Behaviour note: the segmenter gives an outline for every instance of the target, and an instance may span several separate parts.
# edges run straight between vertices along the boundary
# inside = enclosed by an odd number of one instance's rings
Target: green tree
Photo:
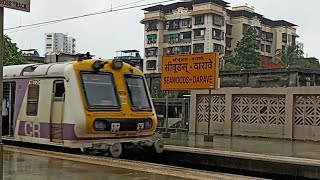
[[[305,68],[309,66],[310,66],[310,62],[303,57],[304,53],[302,49],[302,47],[300,43],[296,43],[298,44],[293,44],[285,46],[285,48],[283,49],[276,50],[276,53],[274,58],[274,62],[278,64],[282,64],[286,66],[288,68],[292,68],[296,67]]]
[[[304,58],[304,60],[309,62],[309,66],[307,68],[318,70],[320,70],[320,64],[318,59],[314,57],[310,57],[308,58]]]
[[[249,27],[245,30],[244,37],[240,40],[242,41],[238,42],[237,47],[235,51],[236,52],[235,57],[235,66],[244,69],[249,69],[258,68],[260,60],[259,59],[259,49],[256,38],[256,32],[253,27]]]
[[[225,55],[221,61],[222,64],[223,62],[223,65],[221,69],[224,70],[237,70],[242,68],[238,66],[236,62],[235,57],[234,57],[231,55],[227,55],[226,57]]]
[[[22,52],[20,51],[19,50],[16,44],[17,43],[13,43],[10,38],[6,35],[4,35],[4,60],[3,62],[4,66],[12,65],[16,65],[23,64],[27,63],[26,59],[23,56]]]

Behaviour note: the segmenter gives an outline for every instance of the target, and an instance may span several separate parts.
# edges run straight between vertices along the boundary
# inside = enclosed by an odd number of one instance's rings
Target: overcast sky
[[[18,45],[20,49],[34,48],[39,50],[39,53],[44,54],[44,34],[50,32],[59,32],[67,34],[77,39],[77,52],[84,53],[88,51],[98,57],[108,58],[112,58],[116,55],[115,51],[125,49],[137,49],[143,52],[144,40],[144,29],[140,22],[144,15],[141,8],[103,14],[64,22],[50,25],[28,30],[8,34]],[[301,37],[297,40],[304,43],[304,51],[310,56],[314,56],[320,59],[320,51],[318,47],[319,33],[320,26],[317,20],[320,15],[320,0],[308,0],[304,1],[292,0],[225,0],[233,6],[247,4],[254,7],[256,12],[270,19],[283,19],[298,25],[298,29],[297,34]],[[31,13],[26,13],[8,9],[5,10],[5,29],[13,27],[62,18],[80,15],[103,10],[110,9],[111,4],[111,0],[31,0]],[[137,0],[112,0],[113,8],[133,2],[137,2]],[[162,0],[145,0],[135,4],[129,5],[130,6],[164,1]]]

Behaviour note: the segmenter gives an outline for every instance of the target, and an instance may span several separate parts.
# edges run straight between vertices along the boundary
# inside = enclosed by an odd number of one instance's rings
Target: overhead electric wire
[[[125,7],[126,6],[140,2],[144,1],[145,0],[141,0],[137,1],[126,4],[116,7],[112,9],[100,11],[95,12],[87,14],[65,18],[54,20],[37,23],[21,26],[9,28],[4,29],[5,31],[19,29],[21,30],[6,32],[6,34],[23,31],[31,29],[38,28],[44,26],[62,22],[70,20],[72,20],[87,17],[96,15],[109,13],[114,12],[122,11],[132,9],[138,8],[146,6],[149,6],[161,3],[171,2],[174,1],[178,1],[176,0],[165,0],[157,2],[140,5]],[[25,28],[26,29],[21,29],[21,28]]]
[[[47,21],[49,22],[47,23],[43,23],[45,24],[39,23],[35,23],[40,25],[37,25],[34,24],[22,26],[21,25],[17,27],[9,28],[3,30],[12,30],[21,28],[25,28],[25,29],[22,29],[14,31],[7,32],[4,34],[10,34],[12,33],[24,31],[37,28],[49,25],[56,23],[56,22]],[[113,7],[116,8],[122,7],[138,3],[145,1],[146,0],[137,0],[139,1],[130,2],[132,3],[122,4],[124,5]],[[103,10],[92,13],[90,13],[90,14],[106,12],[107,11],[112,11],[112,6],[111,9],[107,10]],[[54,20],[52,21],[56,21],[58,20]],[[28,26],[33,26],[31,27]],[[28,28],[25,27],[30,27]],[[64,19],[66,19],[65,17]]]
[[[28,27],[41,25],[48,24],[56,23],[65,21],[70,20],[86,17],[94,15],[96,15],[111,12],[113,11],[112,7],[111,9],[108,9],[95,12],[78,16],[74,16],[72,17],[59,19],[55,20],[47,21],[39,23],[30,24],[28,25],[20,26],[9,28],[3,29],[6,30],[11,30],[24,28]],[[124,7],[133,4],[141,2],[146,0],[141,0],[137,1],[129,3],[119,6],[118,6],[114,8]]]

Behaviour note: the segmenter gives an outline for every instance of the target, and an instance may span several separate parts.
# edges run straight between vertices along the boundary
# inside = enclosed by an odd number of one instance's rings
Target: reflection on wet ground
[[[320,159],[320,142],[302,141],[293,141],[277,139],[258,138],[244,137],[217,136],[215,136],[213,142],[204,142],[204,135],[187,135],[187,133],[177,133],[172,135],[170,139],[164,139],[166,144],[181,146],[193,147],[229,151],[242,152],[264,154],[285,156],[315,159]],[[155,139],[161,137],[161,135],[155,135],[153,138]]]
[[[38,156],[27,155],[25,154],[8,152],[4,151],[4,179],[7,180],[74,180],[130,180],[134,179],[139,180],[179,180],[183,178],[179,178],[154,174],[139,172],[132,171],[124,169],[112,168],[108,167],[76,162],[56,159]]]

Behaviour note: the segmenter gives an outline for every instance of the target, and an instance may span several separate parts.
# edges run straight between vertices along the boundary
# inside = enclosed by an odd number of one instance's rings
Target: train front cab
[[[145,79],[143,73],[139,70],[119,60],[108,61],[92,60],[88,60],[73,64],[75,71],[78,76],[78,83],[82,97],[86,121],[86,135],[98,138],[103,138],[103,140],[93,144],[92,147],[84,149],[87,151],[96,152],[100,150],[109,152],[112,156],[116,157],[120,156],[124,144],[128,144],[151,147],[158,153],[163,153],[163,142],[159,140],[152,142],[151,137],[154,133],[157,126],[157,120],[150,94],[147,88]]]

